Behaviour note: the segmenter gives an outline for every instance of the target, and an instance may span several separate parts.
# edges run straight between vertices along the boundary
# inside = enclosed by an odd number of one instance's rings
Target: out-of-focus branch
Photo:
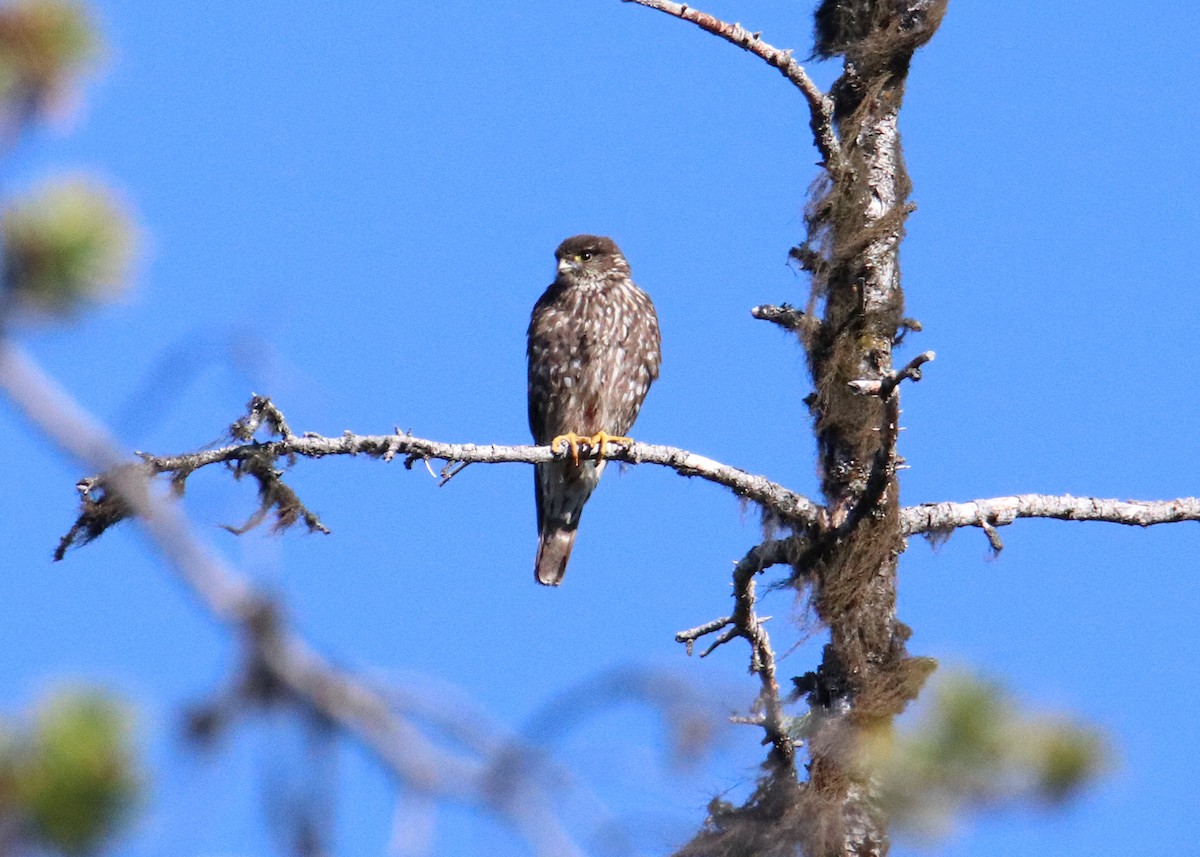
[[[141,468],[127,466],[116,444],[96,421],[14,344],[0,340],[0,388],[34,426],[80,464],[109,473],[108,489],[117,493],[162,555],[207,612],[251,642],[255,666],[292,697],[317,712],[367,748],[406,790],[430,797],[481,806],[514,826],[533,844],[539,855],[582,854],[563,828],[545,796],[531,801],[527,783],[515,783],[518,793],[500,793],[485,761],[455,755],[433,744],[418,729],[397,714],[384,695],[351,674],[337,668],[288,628],[267,600],[195,537],[176,505],[156,498]]]
[[[1064,495],[1027,494],[964,502],[931,503],[905,508],[901,514],[903,532],[907,536],[922,534],[948,533],[960,527],[974,526],[986,529],[1009,525],[1019,518],[1044,518],[1078,521],[1095,521],[1142,527],[1187,521],[1200,521],[1200,498],[1187,497],[1161,501],[1126,501]]]
[[[688,5],[661,0],[621,0],[638,4],[690,22],[711,33],[757,56],[780,71],[803,95],[809,104],[814,140],[828,168],[833,172],[841,166],[841,148],[833,124],[833,101],[812,80],[803,66],[794,59],[793,51],[776,48],[761,39],[761,33],[748,31],[738,23],[728,23]]]

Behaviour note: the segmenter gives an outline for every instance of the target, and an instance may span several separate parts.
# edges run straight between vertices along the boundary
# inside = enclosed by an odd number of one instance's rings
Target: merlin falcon
[[[560,585],[566,570],[583,507],[597,485],[605,466],[604,443],[614,442],[632,443],[625,435],[633,425],[651,383],[658,377],[661,360],[661,341],[656,312],[649,296],[632,281],[628,262],[611,238],[580,234],[563,241],[556,250],[557,277],[534,306],[528,332],[528,418],[535,444],[569,449],[568,456],[535,466],[535,490],[539,543],[535,564],[536,580],[545,585]],[[580,445],[586,447],[586,456],[580,457]]]

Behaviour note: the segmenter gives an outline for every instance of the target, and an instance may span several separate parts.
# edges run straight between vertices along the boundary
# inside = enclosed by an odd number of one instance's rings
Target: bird
[[[568,449],[570,455],[535,465],[535,496],[539,540],[535,563],[535,578],[543,585],[558,586],[565,574],[583,507],[596,487],[605,467],[604,446],[607,442],[633,443],[626,435],[636,419],[651,383],[658,378],[661,361],[661,336],[656,312],[650,297],[633,282],[628,261],[611,238],[584,234],[565,239],[556,249],[557,277],[533,306],[527,337],[529,426],[536,444]],[[587,447],[588,455],[581,459],[579,445]]]

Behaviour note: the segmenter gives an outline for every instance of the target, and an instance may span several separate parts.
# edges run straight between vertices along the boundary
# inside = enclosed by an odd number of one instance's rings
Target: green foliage
[[[82,5],[68,0],[19,0],[0,7],[0,114],[19,124],[31,117],[49,110],[70,88],[75,79],[96,61],[102,50],[99,35]]]
[[[1023,714],[998,686],[970,676],[958,675],[941,682],[934,699],[913,730],[903,734],[880,733],[867,751],[866,760],[880,779],[884,807],[895,826],[926,834],[946,833],[954,818],[971,809],[997,808],[1016,803],[1055,804],[1070,798],[1092,782],[1106,766],[1106,743],[1092,728],[1058,718]]]
[[[29,727],[8,731],[0,742],[0,824],[21,831],[22,840],[74,855],[93,853],[116,829],[140,799],[141,779],[134,761],[131,737],[131,718],[128,712],[110,697],[91,690],[60,694],[41,705]]]
[[[3,243],[3,287],[18,303],[59,314],[66,314],[82,302],[99,300],[118,295],[126,283],[136,237],[131,222],[112,192],[83,177],[55,180],[25,198],[13,202],[0,218],[0,239]]]

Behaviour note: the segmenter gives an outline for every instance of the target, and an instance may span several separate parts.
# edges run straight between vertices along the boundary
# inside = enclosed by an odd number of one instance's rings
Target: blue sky
[[[525,442],[524,336],[529,308],[553,275],[552,251],[561,238],[584,230],[614,236],[659,309],[665,362],[633,434],[648,441],[682,446],[812,493],[816,486],[802,353],[783,333],[748,316],[755,303],[805,300],[806,284],[787,264],[815,163],[803,100],[772,68],[686,24],[615,0],[397,4],[182,3],[97,2],[111,53],[70,130],[35,132],[5,162],[6,193],[59,169],[93,169],[121,188],[144,224],[147,250],[132,297],[69,326],[23,333],[22,342],[133,449],[182,452],[214,441],[254,391],[273,396],[297,431],[383,433],[397,426],[430,438],[482,442]],[[905,503],[1035,492],[1159,499],[1200,493],[1193,370],[1200,305],[1193,264],[1200,227],[1194,159],[1200,6],[1158,3],[1149,21],[1119,4],[957,3],[914,66],[902,122],[917,203],[902,256],[909,311],[926,326],[907,351],[936,350],[923,382],[905,389]],[[290,480],[334,534],[234,537],[216,527],[247,516],[253,491],[216,472],[193,477],[186,508],[207,539],[285,600],[299,629],[337,660],[387,682],[434,676],[459,688],[506,728],[518,728],[558,695],[617,667],[658,667],[705,684],[724,707],[746,705],[755,693],[743,650],[730,645],[704,661],[686,659],[673,634],[727,612],[730,565],[758,538],[756,516],[716,487],[646,466],[608,474],[588,508],[565,586],[552,592],[533,584],[533,481],[525,466],[471,467],[442,490],[418,467],[334,460],[300,463]],[[1002,531],[1008,549],[994,562],[980,533],[962,532],[936,551],[917,540],[901,562],[900,616],[915,629],[910,650],[996,677],[1031,706],[1085,717],[1108,732],[1119,757],[1098,789],[1062,813],[1018,811],[972,820],[941,847],[946,855],[1139,852],[1146,830],[1162,842],[1193,840],[1200,747],[1191,712],[1200,704],[1196,525],[1138,531],[1099,524],[1024,522]],[[176,714],[220,685],[237,652],[158,565],[133,527],[119,530],[54,566],[48,556],[71,521],[77,472],[0,408],[6,483],[21,495],[0,522],[6,573],[0,577],[0,704],[13,711],[72,678],[108,683],[137,702],[156,791],[118,854],[272,854],[262,803],[300,757],[274,751],[298,740],[282,723],[239,730],[210,758],[180,749]],[[639,849],[661,854],[695,828],[712,793],[745,788],[761,752],[753,730],[731,730],[708,763],[664,771],[659,724],[644,708],[624,703],[573,727],[554,747],[628,826]],[[356,749],[337,754],[336,854],[382,853],[390,836],[389,784]],[[703,7],[806,54],[811,3],[724,0]],[[523,853],[494,822],[449,809],[439,817],[437,854]],[[795,607],[780,593],[765,603],[787,675],[804,673],[818,660],[820,636],[788,628]],[[824,86],[838,70],[827,62],[811,69]]]

